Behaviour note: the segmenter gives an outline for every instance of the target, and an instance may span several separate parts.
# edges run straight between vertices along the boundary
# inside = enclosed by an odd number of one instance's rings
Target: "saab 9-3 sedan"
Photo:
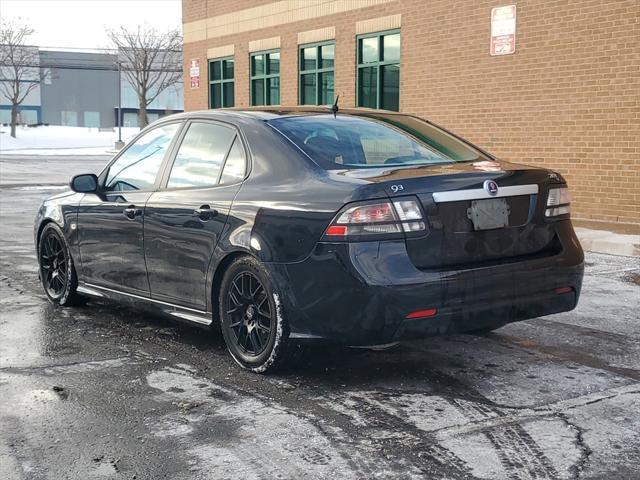
[[[232,358],[242,367],[261,373],[281,366],[291,344],[305,340],[325,340],[352,346],[371,346],[443,334],[492,330],[511,322],[572,310],[578,302],[583,276],[583,253],[570,221],[570,195],[564,177],[553,171],[501,161],[448,131],[414,116],[371,109],[281,108],[203,111],[168,116],[147,127],[110,161],[99,175],[81,174],[71,179],[71,190],[44,201],[34,222],[39,272],[46,296],[55,304],[67,306],[91,296],[155,309],[176,318],[205,325],[219,325]]]

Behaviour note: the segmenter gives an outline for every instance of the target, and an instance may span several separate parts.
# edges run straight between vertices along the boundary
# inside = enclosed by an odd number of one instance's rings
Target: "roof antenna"
[[[331,111],[333,112],[334,116],[335,119],[339,110],[338,103],[338,102],[340,95],[341,94],[338,94],[332,106],[331,107]]]

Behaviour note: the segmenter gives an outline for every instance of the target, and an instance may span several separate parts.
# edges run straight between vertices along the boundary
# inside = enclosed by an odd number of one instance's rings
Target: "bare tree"
[[[170,30],[166,32],[161,32],[151,27],[139,27],[134,31],[121,27],[107,32],[111,40],[118,50],[118,57],[125,75],[138,97],[139,110],[138,114],[139,124],[141,128],[148,125],[147,108],[163,91],[179,83],[182,79],[182,37],[179,30]]]
[[[18,118],[19,107],[33,90],[37,88],[40,82],[39,56],[37,47],[27,45],[26,41],[35,31],[24,24],[2,20],[0,24],[0,94],[6,98],[11,104],[11,136],[16,138],[16,126]]]

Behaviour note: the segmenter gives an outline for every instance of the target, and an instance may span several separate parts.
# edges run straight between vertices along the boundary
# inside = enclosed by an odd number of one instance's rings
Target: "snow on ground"
[[[61,126],[17,127],[16,138],[10,137],[10,126],[0,126],[0,153],[5,155],[107,155],[115,153],[114,144],[118,136],[117,128],[107,131],[101,131],[97,128]],[[122,129],[122,139],[126,142],[139,132],[138,128],[127,127]]]

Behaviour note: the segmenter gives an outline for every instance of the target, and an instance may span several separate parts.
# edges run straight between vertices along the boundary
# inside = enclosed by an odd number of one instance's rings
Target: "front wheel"
[[[50,302],[63,306],[68,306],[80,304],[82,299],[77,293],[77,278],[74,263],[62,231],[57,225],[50,223],[45,227],[40,236],[38,246],[39,276],[44,290]]]
[[[219,301],[222,332],[228,349],[234,360],[242,367],[257,373],[264,373],[275,370],[283,364],[286,357],[289,340],[289,332],[280,297],[275,284],[259,261],[251,257],[242,257],[232,263],[226,272],[221,284]]]

